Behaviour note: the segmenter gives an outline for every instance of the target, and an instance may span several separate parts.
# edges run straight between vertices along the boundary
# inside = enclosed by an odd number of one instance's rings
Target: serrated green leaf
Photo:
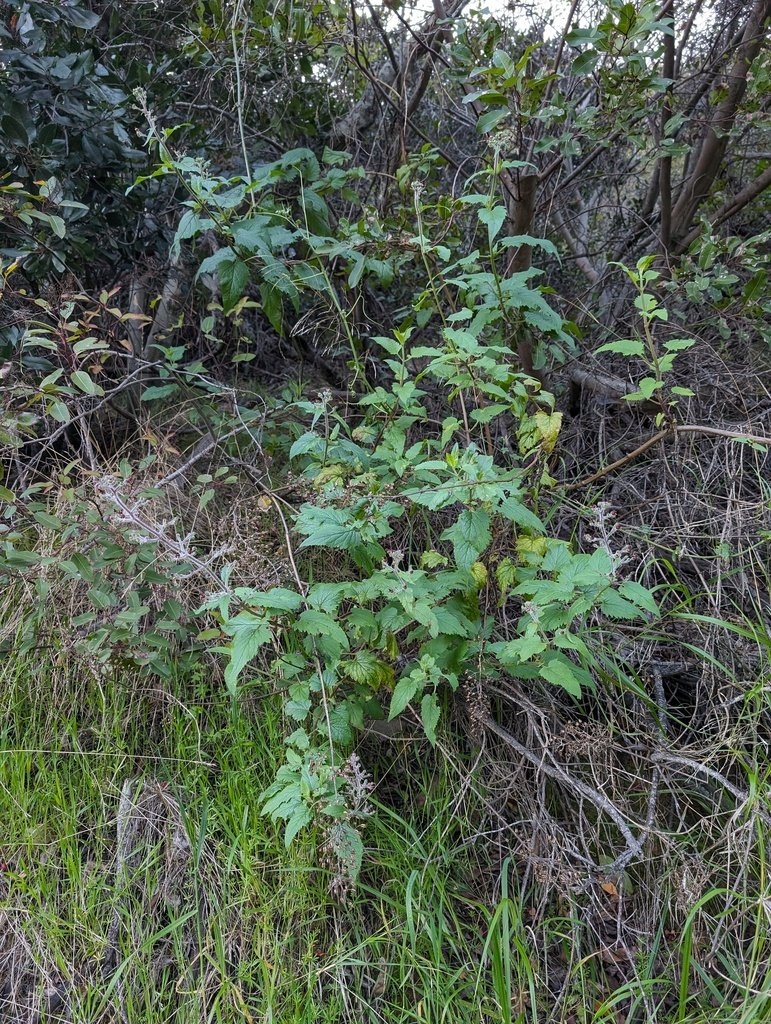
[[[555,245],[550,240],[526,234],[511,236],[506,236],[498,240],[498,247],[502,248],[521,247],[526,245],[532,248],[540,248],[549,254],[559,258],[559,251]]]
[[[496,567],[495,573],[498,586],[504,596],[518,581],[519,568],[510,558],[506,557]]]
[[[313,431],[308,431],[302,435],[292,444],[289,454],[290,459],[309,452],[322,452],[325,445],[325,440]]]
[[[541,534],[545,533],[545,527],[538,517],[516,498],[512,496],[502,501],[499,507],[500,513],[508,520],[525,529]]]
[[[301,543],[300,547],[328,547],[340,550],[349,550],[362,542],[360,534],[347,510],[330,508],[322,508],[307,505],[302,507],[295,523],[298,532],[306,535],[306,539]]]
[[[582,693],[581,682],[577,676],[572,665],[565,659],[553,658],[541,667],[538,674],[542,678],[551,683],[560,687],[573,696],[580,698]]]
[[[311,607],[329,613],[335,613],[343,599],[348,593],[349,585],[345,583],[318,583],[312,585],[306,596],[306,603]]]
[[[303,751],[308,749],[310,741],[307,733],[304,728],[298,728],[286,738],[285,743]]]
[[[658,605],[651,591],[636,581],[630,580],[622,582],[618,588],[619,593],[625,598],[631,601],[636,605],[655,616],[659,616],[660,612]]]
[[[527,661],[536,655],[543,653],[547,649],[547,645],[537,634],[526,634],[512,640],[495,644],[491,648],[502,664],[511,663],[516,664]]]
[[[264,592],[252,591],[246,600],[249,605],[274,611],[295,611],[302,603],[302,598],[300,594],[287,588],[276,587]]]
[[[656,391],[664,387],[664,382],[653,377],[647,377],[640,380],[638,384],[638,391],[634,393],[623,396],[625,400],[630,402],[647,400],[653,397]]]
[[[244,250],[250,254],[270,252],[272,250],[270,234],[271,219],[267,216],[261,214],[233,223],[232,230],[234,241],[245,256]],[[229,255],[233,255],[232,248]]]
[[[284,706],[284,710],[287,715],[296,721],[302,721],[307,717],[312,705],[311,699],[303,698],[298,699],[289,699]]]
[[[391,721],[405,709],[410,702],[424,686],[424,681],[418,678],[414,678],[410,675],[402,678],[397,683],[393,691],[389,713],[389,721]]]
[[[489,545],[491,539],[490,520],[489,514],[483,509],[465,509],[454,524],[443,532],[442,539],[452,541],[456,565],[461,569],[469,569]]]
[[[432,605],[428,600],[415,600],[413,593],[405,593],[398,596],[406,612],[417,622],[426,627],[429,631],[432,637],[436,637],[439,631],[437,618]]]
[[[600,596],[599,605],[601,611],[612,618],[623,620],[630,620],[639,619],[644,617],[643,613],[640,607],[623,597],[616,590],[607,590]]]
[[[441,714],[438,700],[435,693],[424,694],[421,703],[421,719],[426,736],[432,745],[436,745],[436,729]]]
[[[299,809],[298,805],[303,807],[299,781],[280,789],[264,802],[261,813],[270,817],[274,821],[280,818],[288,819]]]
[[[353,736],[350,719],[350,708],[347,702],[340,702],[329,706],[328,715],[319,723],[318,732],[325,737],[330,738],[335,744],[347,745],[351,743]]]
[[[231,695],[236,696],[238,679],[243,669],[254,657],[263,645],[271,640],[272,632],[269,623],[262,617],[247,611],[243,611],[225,623],[222,629],[233,638],[229,646],[230,660],[225,669],[224,677],[227,688]]]
[[[223,308],[226,313],[232,310],[242,296],[250,278],[249,265],[238,259],[222,262],[217,268],[217,277],[221,287]]]
[[[373,652],[366,650],[357,651],[355,658],[341,663],[339,669],[342,674],[356,683],[365,684],[375,690],[382,686],[392,686],[394,672],[393,667],[376,656]]]
[[[301,613],[296,622],[296,628],[310,636],[322,638],[328,650],[331,645],[339,651],[348,649],[349,641],[343,629],[333,617],[324,612],[313,609],[307,609]]]
[[[442,606],[434,607],[433,613],[436,625],[436,635],[465,636],[470,636],[471,624],[467,620],[463,620],[456,614],[446,607]]]
[[[486,225],[488,229],[488,242],[492,246],[494,240],[500,231],[507,218],[507,213],[506,208],[502,205],[498,205],[491,209],[483,208],[478,209],[478,218],[481,223]]]
[[[642,340],[636,339],[626,339],[607,343],[596,349],[596,354],[604,352],[610,352],[630,356],[645,357],[645,346]]]
[[[439,567],[445,567],[448,563],[448,559],[444,556],[434,550],[430,550],[422,552],[420,559],[420,567],[429,569]]]
[[[288,850],[297,835],[304,827],[310,823],[312,816],[310,809],[303,803],[292,815],[287,822],[285,830],[285,846]]]
[[[669,339],[663,343],[663,348],[669,352],[677,352],[689,349],[696,344],[695,339],[691,338],[677,338],[673,339]]]
[[[496,417],[508,411],[509,406],[502,404],[492,404],[484,407],[473,409],[469,417],[476,423],[485,424],[490,422]]]

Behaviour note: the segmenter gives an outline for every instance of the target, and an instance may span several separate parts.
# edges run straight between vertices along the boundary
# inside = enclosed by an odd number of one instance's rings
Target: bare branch
[[[570,250],[575,259],[575,263],[590,283],[594,286],[600,282],[602,277],[584,251],[582,252],[578,241],[571,231],[559,206],[556,203],[550,212],[552,221]]]
[[[626,844],[626,849],[613,863],[603,870],[610,874],[623,867],[642,852],[642,843],[634,835],[623,813],[606,795],[570,774],[558,765],[547,763],[544,755],[537,754],[522,744],[507,730],[488,715],[483,715],[481,721],[485,728],[500,738],[504,743],[546,775],[556,780],[591,803],[596,809],[605,814],[614,822]]]
[[[670,0],[667,6],[667,14],[672,18],[672,31],[664,35],[663,77],[669,81],[662,106],[660,126],[660,143],[665,140],[667,133],[667,126],[672,116],[673,108],[673,88],[675,73],[675,35],[674,0]],[[667,255],[671,245],[672,211],[672,194],[671,181],[672,159],[671,154],[661,156],[659,163],[660,225],[660,240],[662,254]]]
[[[747,77],[751,64],[760,51],[764,40],[766,23],[771,14],[771,0],[756,0],[746,22],[741,44],[727,78],[728,83],[726,96],[716,109],[703,137],[693,170],[681,189],[680,194],[672,212],[672,235],[679,243],[690,227],[696,212],[708,195],[722,164],[735,118],[747,87]]]

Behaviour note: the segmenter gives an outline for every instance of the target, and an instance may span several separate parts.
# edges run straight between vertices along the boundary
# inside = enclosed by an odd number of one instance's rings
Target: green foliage
[[[3,52],[3,74],[0,86],[0,175],[19,181],[28,192],[45,180],[46,208],[36,213],[60,218],[47,245],[41,245],[39,216],[34,229],[20,210],[10,224],[5,217],[0,225],[0,245],[24,257],[25,272],[31,280],[42,281],[69,268],[82,272],[107,257],[111,249],[115,260],[121,247],[112,244],[121,235],[120,221],[131,220],[137,209],[122,196],[129,173],[146,159],[132,134],[139,117],[131,108],[131,94],[117,60],[122,50],[103,48],[97,26],[109,20],[78,0],[63,5],[34,0],[8,0],[0,17],[0,40]],[[69,234],[66,248],[58,241],[64,237],[64,220]],[[124,209],[116,210],[120,199]],[[28,207],[26,215],[36,216]]]
[[[680,397],[690,397],[694,394],[690,389],[676,384],[668,385],[667,378],[671,375],[678,353],[690,348],[696,343],[694,338],[668,338],[659,343],[655,335],[655,325],[657,321],[666,323],[669,319],[669,310],[650,289],[661,279],[661,272],[651,269],[655,261],[655,256],[641,257],[634,269],[618,264],[634,285],[637,293],[633,302],[642,323],[643,337],[618,340],[604,344],[597,349],[597,353],[612,352],[639,359],[650,373],[638,381],[637,390],[624,395],[625,400],[632,402],[654,401],[660,405],[661,411],[656,419],[659,423],[672,414],[678,403]]]
[[[546,154],[567,159],[585,156],[595,146],[605,147],[610,136],[624,129],[638,133],[637,124],[645,103],[658,104],[667,85],[658,68],[663,34],[672,32],[671,18],[660,18],[660,7],[653,3],[632,4],[611,0],[597,24],[581,28],[573,22],[564,40],[576,54],[570,64],[555,71],[551,62],[548,42],[528,40],[518,52],[501,46],[500,33],[478,31],[476,40],[468,30],[468,23],[463,23],[452,51],[456,69],[463,69],[472,88],[467,87],[462,101],[478,110],[477,132],[492,135],[491,142],[506,155],[521,150],[523,141],[533,139],[532,155],[535,160]],[[585,83],[587,92],[575,88],[577,82]],[[484,55],[479,53],[481,39],[486,43]],[[511,166],[523,165],[518,161],[512,161]]]
[[[286,307],[299,317],[302,294],[324,294],[339,306],[332,279],[342,279],[349,290],[358,288],[363,281],[372,280],[383,286],[390,284],[400,265],[411,257],[397,255],[386,243],[385,232],[375,219],[362,216],[357,220],[333,218],[331,199],[358,202],[352,186],[365,176],[362,168],[346,168],[349,156],[325,148],[320,161],[310,149],[300,148],[285,153],[280,159],[256,167],[251,178],[213,176],[204,162],[193,158],[173,156],[169,141],[174,131],[163,131],[158,138],[160,162],[151,175],[138,179],[137,185],[153,178],[172,176],[180,180],[189,194],[172,243],[172,252],[179,252],[182,243],[196,240],[205,231],[217,232],[216,252],[199,262],[198,275],[216,275],[224,313],[238,312],[243,306],[250,282],[258,283],[259,306],[267,320],[279,334],[283,333]],[[349,332],[349,344],[356,347]]]
[[[142,152],[133,146],[127,129],[129,97],[109,60],[101,60],[95,55],[90,34],[98,25],[102,17],[79,2],[58,5],[31,0],[9,0],[0,23],[0,37],[4,42],[4,73],[0,89],[2,144],[0,148],[0,169],[7,172],[56,175],[65,182],[86,162],[96,175],[118,170],[130,160],[142,159]]]
[[[2,291],[8,286],[7,280],[20,266],[34,274],[41,266],[47,266],[60,273],[66,270],[70,225],[82,218],[88,209],[84,204],[65,197],[61,186],[55,177],[36,183],[36,192],[28,191],[20,181],[8,181],[6,176],[0,179],[0,271],[2,277]],[[8,344],[18,338],[20,332],[6,329],[0,333],[0,343]]]
[[[768,247],[771,236],[768,231],[746,237],[731,235],[722,238],[714,234],[709,224],[704,223],[700,233],[679,265],[668,289],[673,302],[683,296],[698,309],[707,309],[723,342],[736,341],[752,342],[757,335],[766,345],[771,344],[771,330],[768,325],[771,312],[771,293],[769,288]]]
[[[74,602],[73,624],[77,631],[68,640],[101,675],[130,668],[169,678],[177,666],[194,663],[203,647],[194,640],[198,631],[185,606],[173,595],[183,580],[204,568],[188,544],[177,536],[171,523],[159,521],[153,510],[153,491],[137,489],[131,467],[125,462],[116,476],[102,479],[97,488],[73,481],[73,463],[61,475],[54,505],[47,495],[49,489],[34,485],[14,491],[2,488],[2,546],[0,550],[0,582],[7,588],[23,577],[36,589],[36,610],[25,618],[18,646],[21,653],[34,650],[39,644],[50,642],[55,631],[56,607],[66,594],[68,602]]]
[[[762,606],[766,466],[745,501],[743,463],[702,495],[730,492],[732,519],[711,532],[707,516],[657,537],[674,493],[644,506],[653,521],[623,522],[624,547],[579,525],[604,513],[575,505],[555,485],[582,467],[564,442],[560,371],[547,391],[548,371],[592,348],[629,359],[636,389],[625,397],[671,426],[688,389],[676,381],[694,340],[769,341],[768,235],[746,197],[766,170],[767,55],[754,61],[741,120],[711,116],[743,82],[723,29],[660,17],[661,5],[607,0],[560,41],[473,10],[450,26],[410,25],[367,4],[136,4],[129,19],[111,6],[12,0],[0,12],[0,255],[3,484],[0,488],[0,557],[5,665],[0,752],[8,761],[1,906],[23,955],[35,948],[40,985],[67,973],[71,1019],[322,1019],[465,1020],[757,1019],[768,989],[763,735],[767,725],[767,617]],[[116,848],[112,796],[152,749],[159,807],[176,822],[172,842],[136,847],[104,894]],[[674,216],[709,141],[742,139],[742,160],[728,161],[699,201],[707,215],[692,246],[694,212]],[[374,823],[369,773],[352,750],[369,730],[410,736],[380,777]],[[107,913],[121,921],[123,962],[108,980],[93,966],[116,935]],[[526,770],[500,786],[497,743],[519,750]],[[456,693],[487,732],[481,758],[475,728],[457,738]],[[671,578],[681,607],[661,623],[654,592]],[[330,909],[312,868],[322,863],[347,913]],[[748,561],[730,564],[743,542],[735,517],[752,506]],[[276,360],[296,341],[307,391]],[[537,186],[528,227],[512,227],[528,181]],[[720,621],[721,594],[736,614],[757,603],[757,622]],[[693,638],[701,630],[729,633],[731,656]],[[523,339],[534,348],[533,377],[523,376],[516,352]],[[661,76],[662,54],[677,43],[677,82]],[[637,258],[660,224],[666,255]],[[262,573],[263,550],[258,516],[272,534],[270,575]],[[608,947],[596,924],[613,919],[618,946]],[[689,558],[705,592],[676,574]],[[535,807],[532,846],[516,827]],[[629,845],[620,858],[607,857],[617,829]],[[681,644],[688,662],[655,666]],[[360,936],[347,932],[361,899]],[[604,881],[601,866],[627,866]]]
[[[234,694],[258,653],[271,676],[282,679],[287,696],[285,712],[293,730],[287,740],[287,761],[265,795],[264,813],[285,821],[287,842],[338,804],[352,830],[354,813],[336,767],[369,719],[415,713],[430,744],[438,743],[442,705],[465,678],[494,679],[502,674],[560,688],[576,699],[593,686],[594,655],[584,627],[592,616],[641,621],[658,611],[650,591],[619,573],[622,562],[604,547],[587,554],[550,535],[540,510],[543,488],[551,485],[548,462],[561,426],[551,398],[515,370],[511,350],[500,342],[500,323],[508,317],[536,317],[539,326],[563,337],[561,322],[525,278],[503,291],[493,270],[480,272],[478,255],[453,261],[439,253],[430,293],[450,295],[455,312],[430,344],[412,344],[413,320],[426,310],[425,295],[419,296],[403,328],[378,339],[391,379],[360,399],[355,415],[340,416],[327,394],[317,403],[300,402],[294,407],[311,421],[299,430],[288,454],[318,495],[301,506],[293,523],[311,582],[264,591],[245,588],[213,595],[201,608],[212,613],[230,638],[226,682]],[[426,431],[425,390],[439,388],[460,411]],[[489,430],[496,424],[515,434],[517,453],[495,446]],[[491,600],[503,610],[498,624],[486,612]]]

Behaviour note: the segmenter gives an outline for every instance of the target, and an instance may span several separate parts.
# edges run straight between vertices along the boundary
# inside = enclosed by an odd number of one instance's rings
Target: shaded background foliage
[[[127,11],[114,4],[19,3],[3,7],[3,170],[29,188],[34,181],[56,178],[55,195],[88,207],[65,210],[67,248],[5,216],[5,254],[25,254],[24,271],[34,281],[55,280],[65,265],[81,286],[95,291],[152,271],[160,291],[184,196],[183,184],[166,176],[128,187],[153,167],[159,140],[148,142],[148,111],[159,132],[174,128],[173,150],[205,160],[213,176],[242,175],[296,147],[346,149],[367,173],[335,208],[337,216],[361,222],[365,239],[370,208],[385,232],[413,231],[414,211],[409,182],[420,181],[426,222],[451,239],[464,235],[472,248],[475,220],[458,207],[459,183],[484,167],[493,149],[505,160],[526,161],[504,173],[502,184],[513,234],[547,235],[557,241],[561,261],[547,268],[566,317],[582,325],[591,343],[598,318],[607,328],[617,325],[629,293],[609,262],[659,250],[677,272],[682,254],[695,240],[702,250],[700,216],[725,233],[733,227],[744,237],[766,230],[768,54],[764,42],[768,9],[760,0],[749,8],[724,3],[611,5],[549,14],[523,8],[496,18],[470,14],[460,1],[430,12],[339,4],[133,4]],[[386,322],[409,295],[410,277],[399,276],[405,290],[358,287],[340,293],[344,309]],[[525,246],[511,259],[511,273],[528,265]]]

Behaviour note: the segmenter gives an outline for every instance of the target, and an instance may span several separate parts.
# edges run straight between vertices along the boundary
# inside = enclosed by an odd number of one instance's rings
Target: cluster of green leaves
[[[400,265],[411,257],[388,248],[386,234],[376,218],[365,211],[355,220],[343,218],[333,212],[331,199],[359,206],[359,199],[352,186],[364,177],[363,167],[346,168],[350,156],[325,148],[320,161],[309,148],[291,149],[278,160],[255,167],[250,178],[213,176],[206,165],[193,157],[174,157],[167,142],[174,130],[164,132],[159,147],[161,161],[149,177],[177,176],[189,194],[173,240],[172,252],[209,231],[217,238],[216,251],[199,263],[198,275],[215,275],[222,302],[209,308],[237,314],[251,303],[248,284],[258,281],[259,307],[274,329],[282,334],[286,307],[299,317],[302,292],[336,297],[335,278],[342,288],[355,289],[367,277],[386,287],[392,282]]]
[[[73,226],[66,250],[56,242],[64,233],[54,230],[49,246],[29,245],[34,232],[27,235],[13,223],[10,238],[6,235],[7,221],[0,225],[0,245],[14,245],[25,257],[25,271],[31,280],[43,280],[67,266],[81,271],[106,254],[112,230],[137,211],[123,196],[127,173],[146,159],[131,134],[139,115],[131,109],[131,94],[119,65],[121,48],[109,52],[97,30],[104,16],[83,3],[52,4],[38,0],[8,0],[0,17],[0,42],[3,52],[3,74],[0,87],[0,174],[7,174],[31,191],[34,182],[47,179],[49,206],[68,207],[64,218]],[[141,73],[135,65],[130,74]]]
[[[661,17],[661,7],[651,0],[636,4],[619,0],[609,0],[603,18],[591,28],[575,28],[567,35],[567,42],[574,48],[583,47],[582,53],[573,60],[571,71],[576,75],[592,72],[613,72],[613,77],[604,82],[609,92],[617,92],[620,87],[631,88],[644,82],[654,84],[651,74],[653,62],[661,55],[660,34],[671,34],[673,30],[671,17]]]
[[[443,700],[466,678],[490,680],[505,674],[558,686],[577,699],[592,683],[593,651],[581,631],[592,614],[631,620],[657,614],[652,594],[634,581],[617,579],[618,561],[604,548],[587,555],[549,534],[538,508],[542,489],[550,484],[547,459],[556,442],[561,422],[550,397],[517,371],[510,348],[486,339],[495,303],[502,302],[510,315],[533,316],[543,326],[556,316],[523,278],[508,291],[484,291],[476,253],[471,261],[450,264],[447,277],[431,284],[454,294],[456,311],[431,344],[413,344],[414,322],[378,340],[391,379],[360,399],[356,416],[341,417],[328,397],[294,405],[311,423],[293,442],[289,457],[317,491],[317,498],[302,505],[293,523],[311,580],[263,591],[243,587],[213,595],[205,604],[229,639],[226,681],[233,694],[261,650],[263,667],[286,687],[285,711],[294,728],[287,739],[287,762],[267,794],[266,813],[287,823],[287,843],[319,813],[345,815],[336,766],[368,719],[400,716],[413,708],[430,743],[436,743]],[[423,384],[450,396],[459,411],[433,423],[427,412]],[[490,425],[505,425],[516,439],[516,453],[492,443]],[[425,312],[419,295],[410,320]]]
[[[662,276],[659,271],[652,269],[657,257],[649,255],[641,258],[633,268],[618,264],[635,287],[636,293],[634,305],[639,315],[643,330],[643,337],[623,339],[604,344],[596,350],[598,354],[607,351],[640,359],[649,373],[637,382],[637,390],[624,396],[627,401],[657,401],[660,405],[659,422],[674,409],[681,397],[690,397],[694,394],[689,388],[679,385],[668,385],[668,377],[672,372],[678,353],[690,348],[696,343],[694,338],[669,338],[659,342],[655,335],[655,323],[666,323],[669,318],[669,311],[652,289]]]
[[[13,489],[0,486],[0,584],[8,588],[23,575],[35,591],[34,612],[25,616],[18,644],[20,652],[35,650],[39,644],[51,642],[56,637],[57,607],[63,602],[71,608],[70,633],[57,640],[75,648],[97,671],[110,674],[129,668],[170,678],[179,665],[194,664],[204,647],[195,638],[198,631],[192,616],[175,594],[194,570],[178,541],[149,513],[142,513],[158,495],[141,490],[132,501],[134,513],[128,522],[122,497],[135,489],[133,468],[126,462],[95,498],[91,485],[77,482],[77,461],[64,467],[55,486],[38,484]]]
[[[286,823],[287,843],[321,814],[335,823],[326,830],[335,856],[353,878],[361,857],[357,824],[363,816],[342,765],[356,735],[370,719],[415,712],[430,743],[436,743],[443,701],[466,678],[491,679],[504,674],[559,687],[575,699],[592,683],[594,652],[581,630],[592,614],[632,620],[656,613],[654,598],[633,580],[617,579],[619,565],[609,550],[583,553],[550,534],[540,505],[561,423],[552,398],[519,371],[511,340],[524,331],[559,351],[572,344],[569,327],[550,305],[535,268],[508,275],[501,271],[511,250],[524,245],[554,253],[551,243],[528,236],[501,235],[507,217],[495,186],[498,175],[514,166],[496,154],[492,167],[471,180],[456,206],[475,213],[482,245],[464,254],[430,239],[415,192],[416,234],[401,246],[391,245],[376,217],[342,220],[331,202],[356,199],[349,187],[364,173],[328,149],[319,162],[309,150],[295,150],[255,171],[252,179],[213,177],[198,159],[172,156],[167,134],[157,140],[162,161],[151,177],[177,176],[187,195],[174,246],[212,232],[217,244],[198,272],[217,276],[222,311],[238,316],[258,288],[259,306],[279,330],[286,305],[299,313],[303,292],[340,305],[340,288],[357,288],[366,275],[386,285],[406,259],[424,268],[425,280],[398,329],[377,339],[383,380],[360,399],[354,417],[341,417],[330,398],[293,404],[294,421],[304,420],[286,455],[317,492],[293,521],[306,578],[267,591],[224,584],[200,609],[215,616],[216,629],[198,639],[224,638],[226,684],[233,696],[257,655],[286,688],[286,716],[293,724],[285,763],[265,796],[265,812]],[[141,510],[155,495],[136,491],[127,465],[99,508],[90,508],[85,493],[67,483],[63,515],[8,492],[4,572],[48,567],[31,524],[59,533],[62,544],[61,572],[85,584],[87,603],[77,621],[88,657],[166,671],[172,651],[194,650],[184,607],[153,595],[192,571],[195,558]],[[25,414],[43,415],[66,427],[74,407],[103,398],[99,375],[108,351],[69,303],[27,329],[24,343],[46,375],[23,395]],[[163,380],[143,393],[144,400],[167,398],[190,369],[183,346],[160,347]],[[426,399],[438,395],[441,419],[431,419]],[[92,554],[76,557],[84,543]]]
[[[771,344],[771,331],[769,324],[771,313],[771,299],[769,291],[768,247],[771,240],[771,232],[767,231],[748,237],[731,236],[721,237],[715,235],[710,225],[704,221],[702,232],[679,264],[669,286],[671,302],[675,302],[684,295],[695,306],[702,309],[706,306],[710,311],[710,316],[723,340],[759,337],[767,344]]]
[[[360,398],[354,415],[340,416],[329,395],[292,404],[293,415],[307,424],[294,435],[287,457],[312,484],[318,497],[301,505],[293,523],[306,579],[297,572],[294,587],[224,587],[199,609],[214,616],[228,657],[224,681],[235,698],[254,658],[286,688],[286,715],[291,724],[286,763],[265,795],[265,812],[286,823],[286,843],[321,816],[336,821],[336,857],[349,864],[357,862],[356,820],[340,765],[367,720],[415,712],[430,743],[437,743],[442,702],[467,677],[492,678],[503,673],[558,686],[577,699],[592,682],[593,654],[580,629],[590,614],[639,619],[657,611],[650,593],[630,580],[616,580],[617,562],[607,550],[587,555],[550,536],[539,510],[540,490],[553,484],[547,468],[562,422],[551,397],[519,371],[512,341],[524,329],[546,346],[561,352],[572,343],[569,327],[550,305],[535,268],[507,275],[501,270],[513,248],[528,246],[556,252],[546,240],[501,235],[507,212],[497,198],[496,180],[511,166],[496,153],[493,165],[470,181],[455,207],[474,211],[482,244],[465,254],[428,237],[419,188],[415,188],[415,235],[395,247],[375,217],[343,220],[331,202],[356,200],[350,186],[364,173],[327,149],[320,160],[303,148],[255,170],[253,180],[213,178],[197,160],[174,157],[163,138],[156,176],[177,175],[189,193],[174,245],[214,232],[217,250],[200,264],[199,274],[216,274],[224,311],[237,316],[258,289],[260,307],[278,330],[287,304],[298,313],[303,294],[322,295],[340,311],[340,289],[356,288],[366,276],[387,285],[405,260],[423,268],[423,283],[397,330],[374,339],[385,377]],[[430,393],[440,396],[441,420],[432,420],[425,405]]]
[[[466,23],[462,21],[452,51],[455,70],[472,88],[465,87],[464,103],[473,105],[478,110],[477,131],[511,133],[503,149],[512,155],[524,151],[531,139],[533,157],[548,154],[569,158],[585,155],[587,146],[606,145],[611,131],[639,131],[641,96],[658,103],[668,84],[656,67],[662,51],[662,35],[673,33],[671,18],[660,18],[660,6],[648,1],[638,4],[609,0],[604,17],[590,28],[575,27],[567,34],[566,42],[577,54],[568,67],[555,70],[549,57],[550,41],[527,42],[515,56],[506,49],[500,34],[475,28],[473,39]],[[598,82],[601,86],[593,103],[587,104],[584,90],[576,86],[581,81],[593,92]],[[681,122],[672,121],[667,132],[673,136]]]
[[[33,270],[41,261],[60,273],[64,271],[67,260],[65,239],[72,224],[83,217],[87,210],[86,205],[66,197],[56,177],[36,182],[36,192],[29,191],[21,181],[8,180],[7,176],[0,179],[0,272],[3,290],[10,275],[23,264]],[[0,343],[14,348],[22,333],[21,325],[9,328],[4,325],[0,328]]]
[[[535,285],[542,271],[532,266],[516,272],[505,271],[513,252],[527,246],[557,257],[557,250],[551,242],[528,235],[501,235],[508,218],[506,206],[501,202],[499,184],[501,175],[527,166],[521,161],[502,160],[500,147],[496,145],[490,165],[469,178],[463,193],[452,202],[455,211],[471,211],[473,218],[472,234],[479,246],[459,255],[460,245],[432,242],[426,222],[421,183],[414,183],[417,232],[410,242],[417,250],[422,266],[424,287],[418,292],[405,325],[422,329],[434,319],[441,320],[442,354],[430,346],[420,346],[412,355],[430,358],[431,374],[457,386],[449,393],[454,397],[467,387],[481,397],[476,383],[486,382],[486,394],[493,403],[505,402],[493,411],[475,413],[478,423],[486,416],[490,419],[505,408],[507,382],[511,376],[510,355],[524,335],[533,340],[535,368],[542,368],[548,357],[559,362],[573,347],[572,324],[567,324],[548,302],[549,290]],[[432,204],[431,211],[440,212],[446,197]]]

